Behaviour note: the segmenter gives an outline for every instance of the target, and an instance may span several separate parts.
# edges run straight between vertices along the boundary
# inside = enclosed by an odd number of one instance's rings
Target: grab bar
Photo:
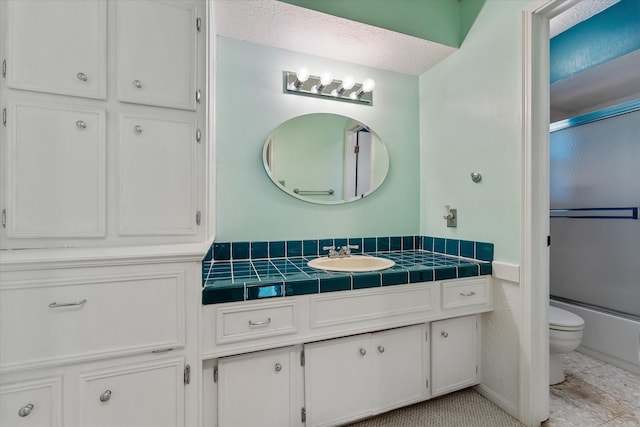
[[[335,194],[333,189],[325,190],[301,190],[297,188],[294,188],[293,192],[299,195],[331,195]]]
[[[614,208],[578,208],[556,209],[550,209],[550,218],[572,218],[595,219],[638,219],[639,207],[616,207]]]

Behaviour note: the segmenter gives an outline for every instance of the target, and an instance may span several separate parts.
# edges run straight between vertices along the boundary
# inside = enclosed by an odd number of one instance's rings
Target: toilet
[[[550,306],[548,314],[549,322],[549,342],[550,348],[549,375],[550,385],[558,384],[564,381],[565,377],[562,365],[562,359],[563,355],[576,349],[580,344],[582,339],[584,326],[584,321],[580,316],[565,310],[556,307]]]

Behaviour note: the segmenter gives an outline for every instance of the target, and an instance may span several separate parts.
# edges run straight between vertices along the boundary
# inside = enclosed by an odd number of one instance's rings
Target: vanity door
[[[258,426],[272,427],[301,426],[303,421],[301,417],[302,375],[298,352],[293,346],[279,349],[262,351],[236,356],[221,358],[218,362],[218,427]]]
[[[117,87],[118,99],[125,102],[190,110],[196,110],[196,54],[198,34],[203,32],[198,27],[197,12],[196,3],[188,1],[154,1],[141,0],[137,1],[117,1],[117,69]]]
[[[9,88],[101,99],[105,99],[107,90],[106,62],[107,54],[107,9],[105,0],[74,0],[60,1],[23,0],[7,2],[7,11],[8,17],[6,79]]]
[[[432,335],[433,339],[431,353],[432,391],[433,396],[439,395],[477,384],[479,379],[478,370],[479,361],[478,342],[478,315],[473,315],[432,322]]]

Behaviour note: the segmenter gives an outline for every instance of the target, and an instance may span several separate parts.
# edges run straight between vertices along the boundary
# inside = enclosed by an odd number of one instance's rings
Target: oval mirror
[[[305,201],[322,204],[341,204],[361,199],[376,190],[382,183],[387,175],[389,167],[389,156],[385,146],[376,134],[365,125],[348,117],[325,113],[314,113],[293,118],[281,124],[268,136],[263,149],[263,161],[266,172],[274,183],[281,189],[292,196]]]

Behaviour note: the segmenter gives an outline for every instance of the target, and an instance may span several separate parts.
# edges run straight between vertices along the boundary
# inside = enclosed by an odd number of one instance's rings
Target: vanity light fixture
[[[349,76],[345,76],[344,80],[333,79],[331,73],[326,72],[321,76],[310,75],[306,68],[301,68],[298,72],[284,71],[284,93],[309,96],[367,105],[372,105],[372,94],[375,84],[371,78],[365,79],[363,83],[356,83],[353,77]]]
[[[373,79],[367,78],[369,79],[365,79],[360,89],[351,93],[350,96],[353,99],[360,99],[365,93],[369,93],[372,92],[375,87],[375,83]]]

